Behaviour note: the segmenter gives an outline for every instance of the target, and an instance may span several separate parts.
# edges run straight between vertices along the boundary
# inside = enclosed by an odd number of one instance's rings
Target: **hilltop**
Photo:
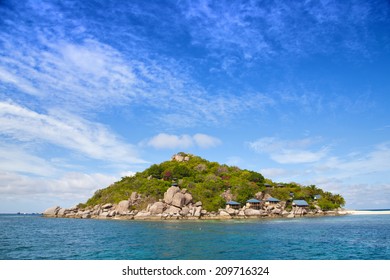
[[[76,207],[69,209],[54,207],[45,211],[47,216],[81,216],[87,217],[100,216],[104,213],[104,217],[127,216],[132,218],[152,216],[163,217],[172,216],[184,217],[193,216],[197,217],[206,216],[239,216],[241,210],[241,216],[297,215],[310,214],[321,214],[325,211],[337,210],[345,204],[344,198],[338,194],[327,192],[313,185],[305,186],[293,182],[287,183],[274,182],[257,172],[206,160],[198,156],[181,152],[172,156],[170,160],[158,164],[154,164],[145,170],[137,173],[133,176],[125,177],[106,188],[97,190],[93,196],[85,203],[81,203]],[[251,198],[259,201],[254,204],[247,203]],[[298,207],[299,201],[307,203],[304,207]]]

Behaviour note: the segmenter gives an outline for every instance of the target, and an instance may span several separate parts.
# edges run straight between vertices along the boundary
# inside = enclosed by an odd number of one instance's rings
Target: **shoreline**
[[[390,215],[390,210],[346,210],[347,214],[356,215]]]

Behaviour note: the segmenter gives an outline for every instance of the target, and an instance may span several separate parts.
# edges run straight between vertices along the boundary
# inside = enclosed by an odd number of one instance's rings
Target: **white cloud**
[[[249,142],[249,147],[255,151],[259,153],[264,153],[269,155],[271,159],[278,163],[285,164],[309,163],[316,162],[326,157],[329,151],[328,147],[324,146],[314,151],[307,149],[313,144],[319,140],[316,138],[307,138],[299,140],[294,140],[288,141],[270,137],[265,137],[253,142]]]
[[[24,200],[29,197],[32,200],[37,200],[41,202],[40,208],[31,209],[27,210],[40,212],[52,206],[53,201],[63,207],[69,207],[81,202],[84,202],[93,195],[96,190],[104,188],[108,186],[118,179],[116,176],[109,175],[98,173],[87,174],[74,172],[65,174],[59,178],[55,179],[40,177],[35,177],[27,176],[11,172],[0,171],[0,205],[9,200],[16,202],[11,208],[6,209],[0,208],[0,212],[19,211],[16,207],[25,208],[30,208],[34,201],[27,202],[27,206],[16,203],[20,200]],[[70,205],[63,205],[64,202],[72,204]]]
[[[202,148],[209,148],[217,146],[221,144],[221,141],[217,138],[204,134],[196,134],[193,136],[194,142],[195,140],[196,145]]]
[[[182,149],[189,148],[195,146],[202,148],[209,148],[214,147],[222,143],[218,138],[217,138],[204,134],[196,134],[192,136],[184,134],[185,135],[176,135],[161,133],[151,138],[148,142],[147,140],[147,145],[153,147],[157,149],[173,149],[184,148]]]
[[[132,146],[122,141],[104,126],[100,124],[90,122],[60,110],[53,110],[48,114],[39,113],[12,103],[4,102],[0,102],[0,134],[2,134],[22,142],[29,142],[40,141],[56,145],[76,152],[91,158],[113,162],[123,162],[140,163],[145,161],[138,158],[137,154]]]

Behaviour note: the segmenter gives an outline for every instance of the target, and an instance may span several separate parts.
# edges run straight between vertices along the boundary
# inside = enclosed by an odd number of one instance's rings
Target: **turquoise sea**
[[[335,217],[330,217],[266,220],[193,221],[134,221],[45,218],[35,215],[0,215],[0,259],[4,260],[17,259],[21,260],[38,259],[78,259],[88,260],[103,259],[107,260],[176,259],[184,260],[201,259],[248,259],[285,260],[306,259],[313,260],[326,259],[331,260],[348,259],[357,260],[390,259],[390,215],[354,215]]]

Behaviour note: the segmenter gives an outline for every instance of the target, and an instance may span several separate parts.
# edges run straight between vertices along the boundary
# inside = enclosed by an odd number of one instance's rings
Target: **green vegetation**
[[[147,169],[131,177],[124,177],[119,181],[104,189],[97,190],[93,196],[84,204],[79,205],[90,206],[107,203],[118,203],[119,201],[128,199],[133,191],[143,195],[144,201],[151,202],[158,201],[158,199],[163,198],[164,193],[171,186],[172,180],[178,181],[180,188],[185,188],[192,194],[194,201],[202,201],[204,209],[210,211],[214,211],[225,206],[225,200],[220,196],[224,191],[229,190],[235,200],[244,205],[247,200],[254,197],[256,193],[262,192],[267,193],[276,198],[287,201],[291,198],[291,193],[294,193],[294,199],[304,199],[312,206],[314,202],[314,195],[322,195],[317,204],[325,210],[329,210],[340,207],[346,203],[340,195],[334,195],[328,192],[323,191],[315,186],[302,186],[296,183],[277,184],[268,179],[265,179],[260,173],[235,167],[208,161],[197,156],[189,155],[190,159],[187,161],[166,161],[159,164],[154,164]],[[179,155],[187,156],[187,154],[179,153]],[[271,185],[271,187],[266,187],[265,183]]]

